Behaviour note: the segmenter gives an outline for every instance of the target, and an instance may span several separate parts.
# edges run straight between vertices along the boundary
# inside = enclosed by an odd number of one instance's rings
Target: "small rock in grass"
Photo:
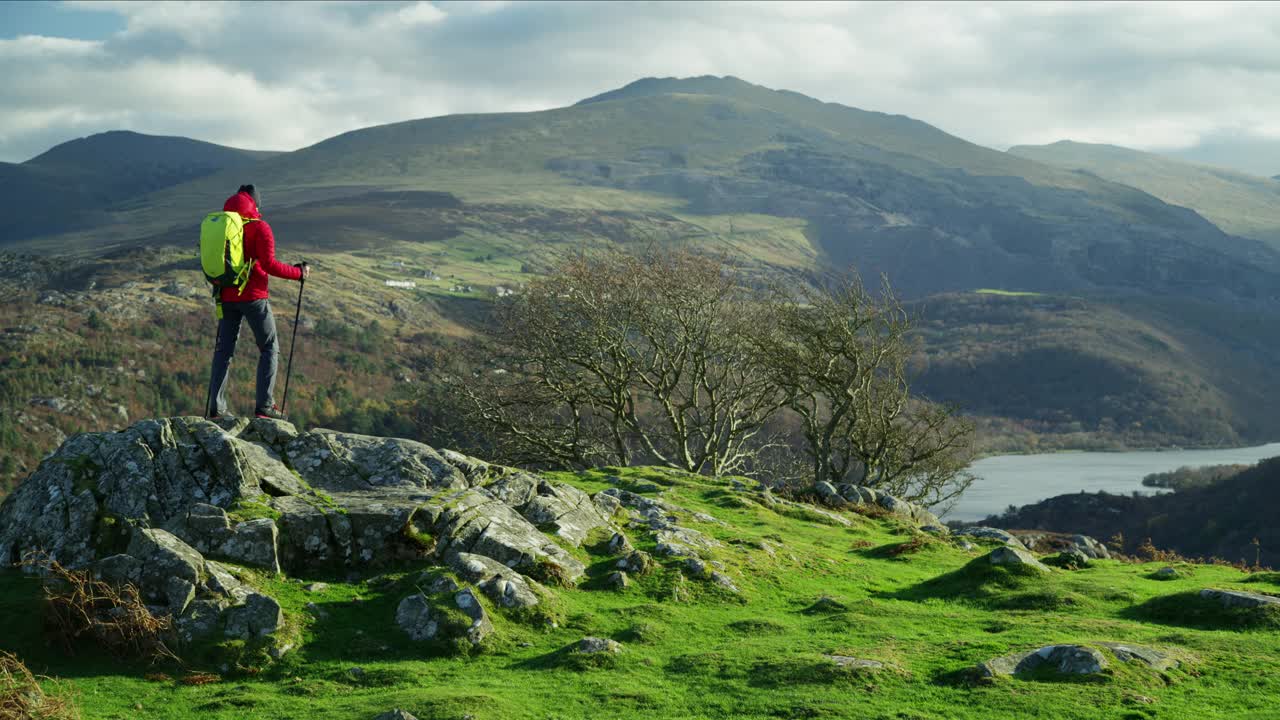
[[[617,590],[627,589],[630,582],[626,573],[622,571],[615,571],[608,576],[605,583],[607,587]]]
[[[329,589],[329,584],[322,582],[313,582],[303,587],[307,592],[316,593],[324,592]]]
[[[417,718],[411,714],[399,708],[378,715],[374,720],[417,720]]]
[[[710,576],[711,581],[729,590],[734,593],[739,593],[740,591],[730,578],[726,575],[717,571],[713,571]]]
[[[1172,567],[1164,567],[1154,572],[1153,575],[1154,579],[1163,580],[1170,580],[1177,579],[1179,575],[1178,571]]]
[[[624,647],[619,643],[611,639],[588,636],[579,641],[577,651],[585,654],[608,653],[621,653]]]
[[[632,552],[634,549],[627,537],[621,533],[614,533],[608,544],[608,550],[610,554],[619,555]]]
[[[996,565],[1028,567],[1046,573],[1050,572],[1049,568],[1040,562],[1026,550],[1010,546],[997,548],[987,555],[987,559],[990,564]]]
[[[840,655],[823,655],[839,667],[857,669],[876,670],[881,669],[885,666],[882,662]]]

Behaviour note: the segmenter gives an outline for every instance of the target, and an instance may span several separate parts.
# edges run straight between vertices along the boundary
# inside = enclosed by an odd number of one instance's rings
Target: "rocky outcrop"
[[[576,488],[408,440],[369,437],[321,430],[300,433],[289,423],[262,419],[216,422],[187,417],[143,421],[121,432],[80,434],[65,442],[0,507],[0,562],[8,566],[37,551],[69,568],[92,568],[100,577],[137,584],[157,610],[174,615],[185,637],[222,633],[230,637],[254,639],[273,635],[283,624],[278,602],[237,579],[219,560],[279,574],[345,567],[356,571],[404,560],[423,560],[449,566],[476,589],[454,587],[454,610],[469,618],[468,638],[477,643],[493,629],[478,599],[482,593],[503,607],[528,607],[539,603],[537,576],[571,584],[583,576],[586,567],[562,546],[579,545],[595,532],[618,533],[611,519],[619,511],[678,555],[716,546],[718,542],[675,521],[682,512],[663,502],[613,490],[592,497]],[[417,612],[411,595],[396,614],[422,636],[435,616]]]
[[[901,499],[882,490],[851,484],[843,484],[836,486],[826,482],[818,482],[812,490],[822,503],[834,508],[843,508],[857,506],[874,506],[921,526],[945,527],[937,516],[922,506]]]

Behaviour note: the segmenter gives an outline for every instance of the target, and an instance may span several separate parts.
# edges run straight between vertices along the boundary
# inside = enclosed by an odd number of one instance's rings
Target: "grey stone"
[[[425,596],[419,592],[401,599],[396,612],[396,623],[400,628],[411,640],[418,641],[432,640],[437,636],[439,629],[438,621],[434,619],[432,610]]]
[[[718,571],[714,571],[710,573],[710,581],[735,593],[739,593],[740,591],[734,582],[725,574]]]
[[[846,505],[847,501],[837,490],[834,486],[827,482],[823,481],[814,484],[814,492],[823,503],[832,507],[840,508]]]
[[[167,531],[147,528],[135,528],[126,553],[141,562],[140,589],[146,598],[167,602],[169,598],[169,578],[178,578],[194,585],[201,583],[204,560],[198,552]]]
[[[516,569],[532,569],[541,563],[556,565],[571,582],[582,577],[585,571],[584,565],[547,537],[509,506],[480,491],[472,489],[438,496],[422,508],[424,512],[435,513],[434,532],[440,540],[442,551],[447,555],[461,552],[486,556]]]
[[[1110,559],[1111,555],[1108,549],[1102,543],[1091,537],[1085,535],[1077,534],[1072,536],[1072,541],[1075,547],[1085,554],[1091,559]]]
[[[1026,550],[1026,548],[1020,540],[1006,531],[998,528],[982,527],[967,527],[956,530],[954,534],[959,535],[997,541],[1004,543],[1009,546],[1017,549]]]
[[[1154,575],[1157,579],[1168,580],[1179,578],[1179,572],[1174,567],[1164,567],[1155,571]]]
[[[1179,661],[1165,652],[1147,646],[1109,642],[1098,643],[1109,650],[1116,658],[1122,662],[1138,663],[1157,671],[1164,671],[1178,667]]]
[[[628,553],[634,550],[633,546],[627,537],[619,532],[615,532],[608,543],[608,553],[615,555],[619,555]]]
[[[1025,550],[1009,546],[997,548],[991,551],[986,557],[987,562],[993,565],[1014,566],[1028,567],[1049,574],[1050,569]]]
[[[405,711],[397,708],[379,715],[374,718],[374,720],[417,720],[416,717]]]
[[[176,617],[181,615],[195,598],[196,594],[196,586],[187,580],[177,577],[169,577],[165,589],[166,603],[171,614]]]
[[[1100,673],[1108,664],[1102,653],[1098,650],[1087,646],[1077,645],[1050,645],[1031,651],[992,659],[978,665],[978,672],[985,677],[992,677],[1004,675],[1023,675],[1044,669],[1065,675],[1083,675]]]
[[[213,554],[218,557],[251,566],[261,568],[273,573],[280,573],[278,546],[278,528],[271,518],[260,518],[239,523],[233,527],[230,534],[221,544]]]
[[[138,585],[141,579],[142,569],[142,564],[138,559],[126,554],[117,554],[101,559],[93,564],[93,575],[103,581],[113,585],[120,586],[126,584]]]
[[[273,598],[262,593],[252,592],[246,598],[244,604],[232,607],[225,611],[225,634],[230,637],[243,639],[260,638],[276,632],[283,623],[283,614],[279,603]]]
[[[840,655],[823,655],[836,665],[840,667],[858,670],[878,670],[884,667],[883,663],[878,661]]]
[[[611,639],[588,636],[581,639],[577,645],[577,651],[584,654],[588,654],[607,653],[614,654],[622,652],[623,646],[619,643]]]
[[[709,570],[705,562],[697,558],[688,558],[683,564],[688,575],[693,578],[698,579],[706,579],[709,575]]]
[[[608,575],[605,581],[606,587],[617,590],[621,590],[625,589],[629,586],[630,582],[626,572],[620,571],[614,571]]]
[[[326,592],[329,588],[329,584],[322,582],[313,582],[303,587],[308,592],[315,593]]]
[[[318,430],[298,436],[287,444],[284,451],[291,463],[311,486],[331,492],[359,492],[391,487],[421,490],[463,489],[469,486],[466,476],[432,448],[411,440],[383,438]]]
[[[1220,602],[1224,607],[1233,608],[1280,607],[1280,597],[1242,591],[1207,588],[1200,591],[1199,595],[1203,598]]]
[[[488,557],[467,553],[459,553],[449,558],[450,566],[462,577],[475,585],[490,598],[504,607],[530,607],[538,604],[538,599],[532,588],[532,582],[517,572]]]
[[[656,565],[652,557],[647,553],[643,551],[635,550],[620,560],[614,565],[620,570],[626,571],[636,575],[644,575],[650,572]]]
[[[473,645],[478,645],[493,632],[494,628],[479,599],[469,587],[457,592],[454,597],[456,606],[473,621],[466,634],[468,639]]]

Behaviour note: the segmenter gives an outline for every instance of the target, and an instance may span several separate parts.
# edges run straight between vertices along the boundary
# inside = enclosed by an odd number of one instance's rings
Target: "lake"
[[[1024,505],[1062,494],[1105,491],[1115,494],[1129,494],[1135,491],[1150,493],[1158,491],[1141,485],[1142,478],[1151,473],[1171,471],[1180,467],[1231,464],[1250,464],[1266,458],[1280,456],[1280,442],[1256,447],[1219,450],[1184,450],[1117,452],[1075,452],[1044,454],[993,456],[976,462],[968,469],[978,478],[943,519],[948,520],[975,521],[1001,512],[1010,505]]]

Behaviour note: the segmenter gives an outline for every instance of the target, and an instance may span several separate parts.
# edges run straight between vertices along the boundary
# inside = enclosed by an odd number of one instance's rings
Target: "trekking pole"
[[[298,326],[302,296],[305,285],[305,274],[300,280],[299,292],[295,314],[295,320],[293,326],[289,359],[287,364],[285,388],[280,408],[281,415],[285,413],[287,402],[292,363],[295,349],[296,349],[296,337]],[[304,262],[299,265],[304,272],[308,264]]]

